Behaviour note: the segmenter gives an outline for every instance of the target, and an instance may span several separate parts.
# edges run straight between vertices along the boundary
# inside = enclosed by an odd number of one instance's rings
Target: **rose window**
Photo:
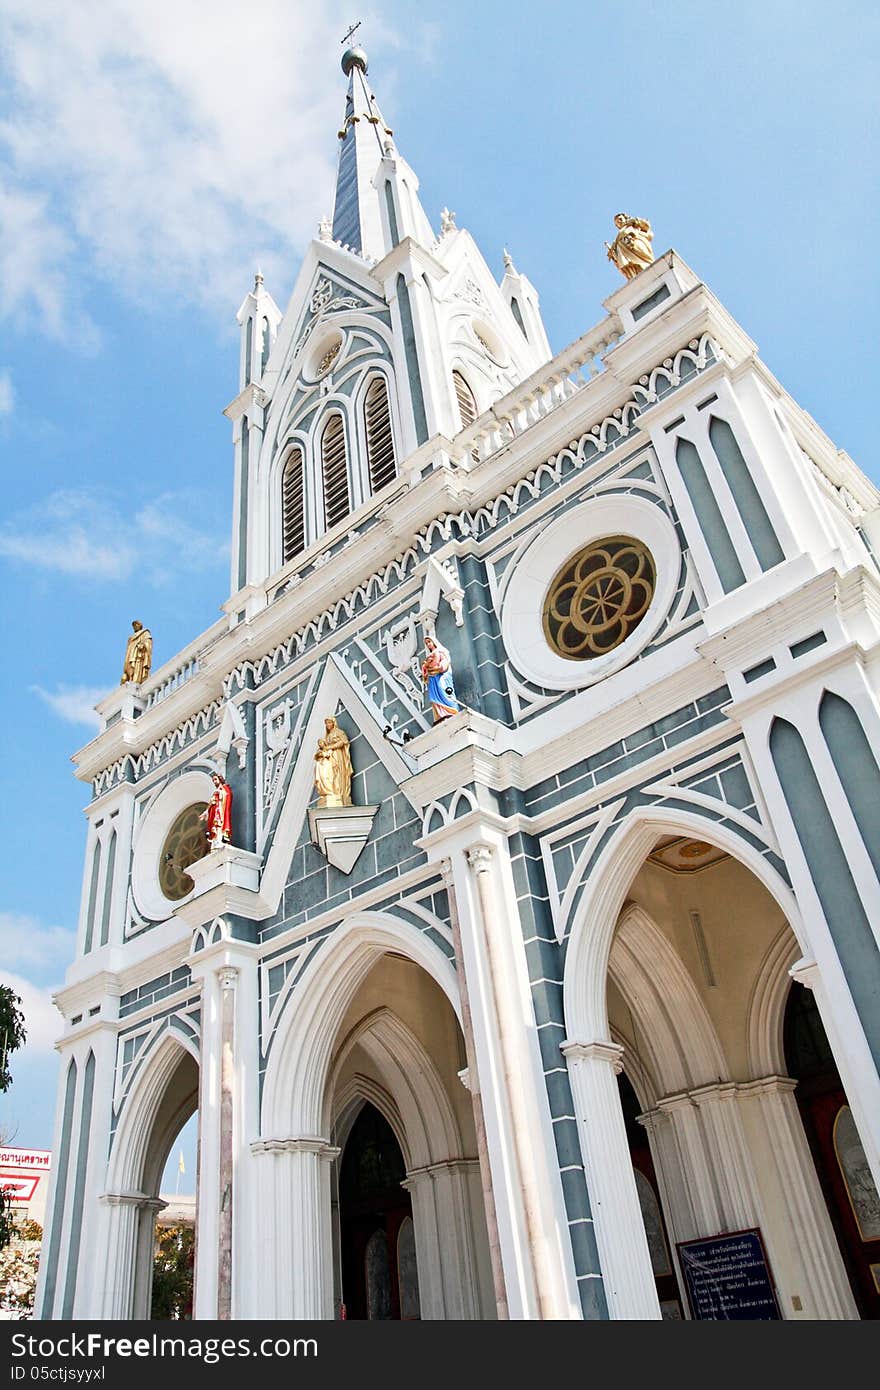
[[[573,660],[588,660],[605,655],[624,642],[646,614],[654,593],[656,577],[653,559],[644,544],[631,537],[616,536],[595,541],[569,561],[557,574],[551,585],[545,602],[543,619],[544,633],[552,648],[562,657]]]
[[[205,823],[199,819],[207,804],[201,801],[188,807],[178,815],[170,827],[160,854],[159,871],[159,882],[161,890],[167,899],[177,902],[193,890],[194,883],[185,871],[197,860],[203,857],[207,851]]]

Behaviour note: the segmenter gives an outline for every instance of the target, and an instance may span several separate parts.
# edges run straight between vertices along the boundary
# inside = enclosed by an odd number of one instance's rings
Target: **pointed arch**
[[[321,461],[324,505],[325,529],[329,530],[348,515],[351,509],[345,427],[342,415],[334,410],[324,424],[321,435]]]
[[[478,411],[476,399],[472,389],[461,371],[457,368],[452,371],[452,380],[462,429],[467,429],[477,419]]]
[[[114,1193],[146,1191],[160,1179],[167,1155],[176,1133],[195,1108],[192,1096],[186,1096],[180,1104],[175,1103],[167,1117],[162,1117],[163,1103],[178,1069],[188,1055],[198,1066],[200,1053],[192,1039],[172,1024],[159,1035],[140,1062],[138,1074],[127,1095],[111,1148],[107,1182],[108,1191]],[[155,1126],[161,1118],[164,1134],[156,1136],[157,1144],[153,1144]],[[154,1172],[146,1172],[150,1156],[150,1167]],[[151,1157],[150,1148],[157,1150]]]
[[[446,955],[424,934],[389,914],[367,911],[347,920],[311,959],[288,999],[270,1050],[263,1088],[262,1111],[264,1136],[320,1134],[328,1121],[325,1102],[333,1048],[347,1008],[364,978],[380,956],[388,952],[399,953],[423,968],[447,997],[460,1021],[460,1004],[455,969]]]
[[[397,471],[388,390],[384,376],[375,376],[368,386],[364,398],[364,421],[370,492],[375,493],[393,480]]]
[[[789,971],[799,958],[800,953],[797,941],[786,923],[771,943],[762,961],[751,996],[747,1022],[747,1051],[751,1076],[757,1077],[787,1074],[783,1038],[784,1015],[792,983]]]
[[[692,812],[655,807],[639,807],[628,814],[606,844],[592,869],[575,914],[566,955],[563,992],[566,1026],[569,1038],[607,1038],[606,978],[611,945],[618,918],[633,879],[658,838],[664,834],[694,837],[718,847],[745,865],[774,898],[799,941],[802,951],[808,948],[796,900],[788,885],[761,853],[730,828]]]
[[[691,978],[674,947],[648,913],[639,904],[629,903],[621,913],[611,945],[608,972],[624,998],[645,1023],[641,1045],[646,1052],[652,1079],[661,1096],[726,1079],[730,1070],[715,1028]]]
[[[325,1124],[335,1125],[350,1105],[356,1093],[377,1106],[394,1130],[408,1169],[463,1156],[462,1140],[455,1114],[440,1075],[432,1059],[412,1030],[390,1008],[382,1007],[365,1016],[347,1036],[336,1055],[330,1075],[325,1106]],[[381,1084],[379,1094],[368,1093],[359,1084],[362,1078],[353,1078],[338,1095],[334,1094],[336,1081],[354,1047],[361,1047],[373,1064]],[[391,1105],[381,1097],[383,1092],[391,1099]]]
[[[304,549],[306,544],[305,525],[305,501],[304,452],[298,444],[291,449],[283,468],[281,483],[282,564],[286,564]]]

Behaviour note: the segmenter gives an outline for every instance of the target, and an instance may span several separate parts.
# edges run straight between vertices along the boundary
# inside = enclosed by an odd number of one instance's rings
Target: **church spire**
[[[396,151],[391,128],[386,123],[367,78],[368,58],[362,47],[351,47],[342,55],[341,66],[349,81],[343,124],[339,131],[340,149],[332,224],[332,238],[367,257],[380,261],[405,235],[413,235],[429,246],[433,240],[433,233],[417,197],[418,180]],[[404,181],[406,185],[406,197],[400,185]]]
[[[385,153],[385,143],[391,141],[392,133],[383,118],[367,80],[367,56],[362,48],[347,49],[342,58],[342,70],[349,78],[344,120],[339,135],[341,141],[333,217],[332,238],[364,254],[381,256],[384,252],[374,180]]]

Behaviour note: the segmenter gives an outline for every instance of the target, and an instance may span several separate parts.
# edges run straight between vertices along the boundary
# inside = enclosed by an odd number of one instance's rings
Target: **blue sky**
[[[878,312],[877,68],[880,9],[868,0],[650,3],[466,3],[345,5],[298,0],[108,0],[98,9],[59,0],[0,1],[0,443],[4,480],[0,552],[5,618],[2,646],[4,870],[0,903],[0,976],[24,991],[33,1042],[17,1060],[13,1090],[0,1103],[0,1128],[25,1145],[50,1146],[56,1073],[50,996],[70,958],[81,884],[85,790],[72,776],[69,755],[90,738],[90,707],[119,677],[126,635],[135,616],[153,629],[156,667],[214,620],[227,593],[232,450],[222,410],[237,391],[237,309],[260,263],[270,292],[285,307],[306,241],[331,204],[337,133],[344,97],[339,37],[359,17],[375,92],[402,152],[420,175],[423,203],[436,226],[444,203],[468,226],[500,277],[504,245],[537,286],[555,351],[602,317],[601,301],[621,283],[602,252],[618,209],[652,218],[657,251],[674,246],[748,330],[774,374],[876,481],[874,353]]]

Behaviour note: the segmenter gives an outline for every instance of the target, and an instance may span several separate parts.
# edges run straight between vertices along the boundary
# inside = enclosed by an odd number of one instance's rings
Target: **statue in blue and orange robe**
[[[455,692],[450,654],[434,637],[429,636],[425,638],[426,657],[421,666],[422,678],[427,690],[428,698],[432,704],[435,724],[465,709],[458,700]]]

